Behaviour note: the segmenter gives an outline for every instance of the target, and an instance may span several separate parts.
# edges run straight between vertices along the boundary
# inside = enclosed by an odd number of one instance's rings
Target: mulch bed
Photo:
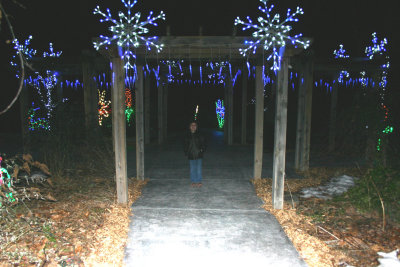
[[[265,203],[264,208],[275,216],[301,256],[309,266],[378,266],[377,251],[389,252],[400,248],[400,226],[393,224],[388,224],[384,232],[382,229],[382,218],[377,214],[367,214],[359,212],[349,203],[344,200],[340,202],[326,201],[318,199],[301,199],[296,203],[292,201],[285,202],[283,210],[273,210],[272,205],[272,179],[253,180],[257,194]],[[285,179],[285,195],[296,194],[302,188],[316,186],[325,182],[331,177],[344,174],[353,175],[358,171],[354,169],[315,168],[306,174],[306,179]]]
[[[42,188],[42,195],[48,189],[56,201],[51,202],[38,200],[26,201],[11,210],[9,214],[0,220],[1,231],[0,236],[0,266],[122,266],[124,247],[126,242],[131,211],[130,206],[141,194],[141,189],[147,181],[140,181],[133,179],[129,179],[129,205],[121,205],[116,203],[115,182],[111,179],[87,176],[82,173],[76,173],[71,177],[60,179],[53,179],[53,188]]]

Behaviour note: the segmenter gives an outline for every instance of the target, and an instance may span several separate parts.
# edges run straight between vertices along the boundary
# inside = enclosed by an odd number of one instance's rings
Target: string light
[[[128,124],[130,125],[130,123],[132,116],[134,113],[133,105],[132,96],[131,90],[128,88],[126,88],[125,93],[125,102],[126,106],[125,113]]]
[[[53,57],[57,58],[61,56],[62,52],[63,51],[55,52],[54,53],[53,44],[51,43],[49,43],[49,54],[48,52],[44,52],[43,55],[43,57]]]
[[[334,50],[333,54],[334,54],[336,59],[339,58],[349,58],[349,56],[350,55],[346,54],[346,50],[344,49],[342,43],[341,45],[340,43],[339,48],[338,50]]]
[[[335,59],[343,59],[351,57],[347,54],[346,55],[346,51],[343,47],[343,44],[340,44],[338,50],[334,50],[333,54]],[[344,70],[340,71],[337,81],[342,84],[343,83],[350,78],[350,74],[347,70]]]
[[[389,115],[389,111],[388,107],[384,104],[386,91],[388,70],[390,66],[389,57],[387,51],[385,47],[388,43],[386,38],[383,38],[380,42],[378,39],[375,31],[372,35],[372,45],[366,47],[365,52],[366,56],[371,60],[378,58],[385,60],[381,67],[382,72],[380,76],[380,80],[378,84],[380,97],[381,107],[385,114],[384,116],[383,123],[388,123]],[[393,132],[393,127],[387,125],[381,133],[380,132],[381,137],[378,137],[377,150],[378,151],[382,150],[381,149],[382,134],[389,134]]]
[[[17,58],[20,54],[23,56],[24,60],[29,61],[35,54],[36,56],[37,51],[33,49],[29,48],[30,43],[33,37],[31,35],[25,40],[24,44],[20,44],[18,40],[17,39],[13,40],[14,47],[13,47],[16,52],[15,51],[15,55],[13,55],[12,60],[10,63],[13,67],[18,67],[18,64],[15,62],[19,60]],[[17,72],[16,77],[19,78],[19,70],[17,70]]]
[[[99,125],[102,126],[103,119],[109,117],[109,116],[111,112],[111,107],[110,109],[111,101],[109,100],[105,100],[106,92],[104,89],[101,93],[99,89],[98,91],[98,95],[99,99],[98,106],[99,104],[98,113],[98,117]]]
[[[194,120],[197,121],[198,114],[199,110],[199,105],[197,105],[195,111]]]
[[[44,118],[37,118],[37,111],[41,109],[39,107],[35,108],[34,107],[34,102],[32,102],[32,106],[28,111],[28,124],[29,130],[33,131],[39,129],[50,130],[49,122]]]
[[[131,60],[136,58],[136,55],[131,51],[131,47],[138,48],[142,42],[147,48],[149,51],[154,46],[159,53],[162,49],[164,44],[157,45],[154,41],[157,40],[157,36],[149,37],[142,36],[150,31],[144,26],[149,25],[157,26],[156,20],[160,19],[165,20],[165,14],[162,10],[158,16],[153,17],[153,11],[150,12],[146,20],[140,22],[141,13],[137,12],[132,17],[131,10],[137,2],[137,0],[132,1],[130,0],[121,0],[121,1],[127,10],[127,15],[126,15],[120,11],[118,14],[120,20],[113,19],[110,10],[106,9],[107,13],[103,13],[98,5],[92,14],[99,14],[105,18],[100,20],[100,22],[110,22],[115,24],[108,29],[112,32],[112,37],[108,37],[100,35],[101,42],[93,42],[95,49],[98,50],[105,45],[110,45],[113,41],[117,41],[117,45],[124,49],[122,57],[125,60],[125,69],[132,69],[133,67]]]
[[[278,52],[281,48],[286,46],[287,41],[296,47],[299,45],[306,49],[311,45],[309,40],[301,41],[302,33],[291,37],[288,33],[292,30],[292,26],[285,24],[291,22],[298,22],[296,16],[304,14],[303,9],[298,6],[296,12],[292,13],[290,9],[288,9],[285,21],[280,22],[280,15],[276,14],[272,17],[270,13],[275,5],[267,6],[267,0],[259,0],[265,7],[259,6],[259,10],[266,15],[266,18],[262,17],[258,18],[258,24],[254,24],[252,20],[248,16],[246,22],[237,17],[234,24],[236,25],[240,24],[244,26],[241,30],[255,29],[252,35],[253,37],[259,39],[256,41],[245,41],[246,48],[240,48],[239,51],[244,57],[251,49],[254,55],[259,44],[263,44],[263,49],[267,51],[272,50],[272,51],[266,60],[273,60],[273,66],[270,68],[275,72],[280,69],[281,56]]]
[[[46,75],[45,77],[36,72],[37,78],[32,79],[31,77],[25,81],[27,82],[27,83],[35,88],[40,98],[40,100],[45,109],[46,109],[47,113],[46,117],[47,121],[50,121],[54,109],[56,105],[56,104],[53,103],[52,96],[52,92],[56,85],[58,80],[57,79],[57,73],[49,70],[46,71]],[[49,126],[50,128],[50,123]]]
[[[3,187],[3,185],[6,185],[11,192],[8,192],[2,193],[8,200],[11,203],[16,201],[16,199],[14,198],[12,190],[13,182],[10,175],[7,170],[7,169],[1,167],[2,160],[3,160],[1,156],[0,158],[0,187]],[[1,201],[1,196],[0,199],[0,208],[3,205]]]
[[[218,124],[218,126],[221,130],[222,129],[224,125],[224,121],[225,109],[224,105],[223,100],[218,99],[216,102],[216,112]]]

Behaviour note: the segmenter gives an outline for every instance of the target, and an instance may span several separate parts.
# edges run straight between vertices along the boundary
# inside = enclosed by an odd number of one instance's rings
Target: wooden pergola
[[[256,66],[255,99],[254,173],[252,178],[261,179],[263,154],[264,96],[263,66],[265,62],[265,55],[260,47],[257,53],[245,58],[239,53],[239,48],[243,47],[244,42],[249,37],[225,36],[194,36],[182,37],[166,36],[159,38],[159,42],[164,44],[164,48],[160,53],[142,48],[135,49],[137,70],[137,78],[135,83],[136,101],[136,161],[137,179],[144,179],[144,144],[149,142],[150,128],[150,81],[143,76],[143,66],[148,63],[156,63],[160,60],[176,59],[181,60],[200,61],[217,59],[222,60],[227,60],[233,65],[245,66],[246,60]],[[275,133],[273,161],[273,205],[275,209],[283,209],[284,192],[288,92],[288,69],[294,67],[299,71],[302,83],[299,82],[298,112],[296,142],[295,169],[302,171],[308,170],[309,165],[311,116],[313,78],[313,56],[309,53],[303,53],[302,49],[287,47],[282,58],[281,68],[277,75],[276,98]],[[113,107],[112,118],[113,140],[115,155],[117,198],[119,203],[128,203],[127,159],[126,142],[126,127],[124,111],[125,70],[117,45],[102,48],[99,52],[111,61],[112,93],[112,103]],[[95,123],[97,119],[96,110],[90,103],[90,99],[95,99],[96,88],[92,78],[94,64],[87,61],[82,64],[84,83],[85,105],[87,126]],[[162,143],[166,135],[167,85],[161,82],[157,88],[158,100],[158,142]],[[233,90],[232,83],[228,82],[225,88],[225,140],[228,145],[233,144]],[[247,79],[242,79],[242,114],[241,137],[242,143],[246,143],[247,93]]]

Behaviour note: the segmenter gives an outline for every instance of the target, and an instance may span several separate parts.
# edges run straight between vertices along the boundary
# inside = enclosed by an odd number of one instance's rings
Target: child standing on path
[[[188,157],[190,165],[190,178],[193,186],[200,187],[202,186],[202,160],[205,149],[206,148],[204,136],[199,133],[198,128],[198,123],[195,121],[190,123],[188,132],[185,137],[184,144],[184,154]]]

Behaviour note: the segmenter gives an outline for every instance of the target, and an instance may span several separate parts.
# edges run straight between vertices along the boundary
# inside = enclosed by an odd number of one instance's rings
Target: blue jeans
[[[202,179],[202,159],[197,159],[195,160],[189,160],[190,164],[190,178],[193,184],[194,183],[201,183]]]

